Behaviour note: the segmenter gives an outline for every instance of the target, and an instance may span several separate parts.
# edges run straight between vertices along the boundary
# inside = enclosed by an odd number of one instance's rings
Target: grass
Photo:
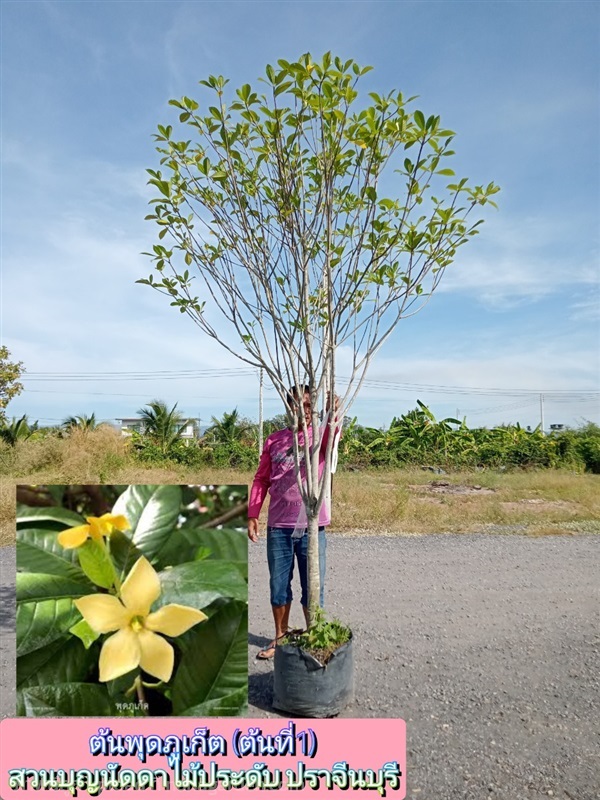
[[[557,471],[544,471],[509,473],[461,473],[439,476],[420,470],[391,472],[342,473],[334,477],[334,528],[345,529],[415,533],[446,532],[471,532],[492,525],[500,526],[519,525],[554,527],[563,523],[580,523],[600,519],[600,476]],[[494,491],[486,494],[438,494],[431,492],[420,492],[411,487],[429,485],[434,480],[442,480],[451,484],[476,485]]]
[[[332,530],[348,533],[397,533],[416,534],[436,532],[464,533],[485,530],[487,525],[519,530],[524,526],[534,535],[557,533],[600,532],[600,475],[580,474],[555,470],[528,472],[466,472],[440,476],[418,469],[350,472],[340,472],[334,476]],[[90,433],[77,432],[70,438],[20,442],[15,448],[0,447],[0,547],[14,543],[15,484],[172,483],[248,484],[252,481],[253,473],[231,469],[144,466],[134,459],[123,439],[113,430],[101,429]],[[433,480],[443,480],[452,484],[477,485],[494,491],[488,494],[438,494],[413,488],[430,484]],[[266,514],[263,510],[262,520],[266,525]]]

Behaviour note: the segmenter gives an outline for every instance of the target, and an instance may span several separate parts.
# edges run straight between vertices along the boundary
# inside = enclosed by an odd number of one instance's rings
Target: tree
[[[61,427],[65,430],[69,432],[77,429],[86,432],[96,430],[99,426],[96,420],[95,413],[94,411],[90,416],[85,415],[69,416],[63,422]]]
[[[215,75],[200,83],[215,96],[202,114],[196,101],[187,97],[169,102],[179,110],[179,121],[196,141],[175,133],[172,125],[159,126],[156,138],[162,169],[148,170],[151,185],[159,191],[149,218],[161,228],[151,254],[157,271],[141,281],[168,296],[172,305],[190,316],[203,331],[248,364],[264,370],[283,401],[295,434],[294,458],[309,529],[309,604],[313,608],[319,593],[317,534],[318,514],[330,481],[333,435],[327,437],[325,468],[319,476],[319,454],[323,433],[318,424],[327,393],[335,386],[338,359],[342,353],[349,378],[337,412],[327,416],[330,434],[355,399],[373,357],[402,317],[416,313],[428,300],[460,248],[476,233],[482,220],[469,221],[473,208],[488,204],[498,188],[493,184],[470,187],[466,178],[446,180],[455,174],[447,165],[454,133],[442,127],[439,117],[410,109],[401,92],[370,93],[371,105],[358,105],[357,83],[371,68],[325,54],[319,63],[306,54],[293,64],[284,60],[266,67],[265,95],[244,84],[226,105],[226,79]],[[313,440],[309,443],[307,426],[287,392],[290,385],[310,385]],[[195,294],[189,268],[194,266],[204,288]],[[226,331],[214,321],[218,312],[229,324]],[[169,234],[169,246],[159,243]]]
[[[0,420],[0,439],[9,445],[14,447],[18,441],[23,441],[29,438],[38,430],[39,426],[38,421],[30,424],[28,420],[27,415],[23,415],[20,419],[13,418],[9,423],[7,420]]]
[[[166,404],[159,400],[153,400],[137,412],[144,424],[145,432],[158,446],[162,454],[166,455],[174,444],[181,438],[181,434],[188,424],[188,420],[183,418],[176,410],[177,404],[169,411]]]
[[[22,362],[14,362],[10,361],[10,352],[6,346],[0,346],[0,419],[5,419],[4,410],[11,399],[19,394],[23,391],[23,386],[19,381],[24,371]]]
[[[224,412],[223,416],[221,420],[213,416],[211,419],[212,425],[206,430],[206,435],[216,442],[224,444],[241,443],[248,435],[252,430],[252,425],[248,420],[241,418],[236,408],[231,412]]]

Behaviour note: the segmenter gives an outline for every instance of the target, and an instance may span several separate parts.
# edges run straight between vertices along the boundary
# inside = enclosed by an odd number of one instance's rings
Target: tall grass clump
[[[50,476],[54,483],[87,482],[104,482],[121,469],[131,460],[126,442],[117,431],[107,426],[102,426],[92,431],[74,429],[67,437],[54,433],[38,438],[33,437],[26,440],[17,442],[14,446],[0,446],[0,474],[17,479],[26,476],[30,478]]]

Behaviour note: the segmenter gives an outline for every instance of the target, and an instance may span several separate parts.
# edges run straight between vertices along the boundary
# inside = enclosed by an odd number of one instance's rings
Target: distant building
[[[126,437],[130,436],[135,432],[141,434],[145,434],[145,421],[140,418],[122,418],[116,420],[120,425],[121,434]],[[198,438],[198,424],[196,420],[189,420],[180,435],[182,440],[192,440]]]

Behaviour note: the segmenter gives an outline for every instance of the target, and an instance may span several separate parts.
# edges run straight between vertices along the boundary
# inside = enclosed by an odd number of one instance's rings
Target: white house
[[[116,420],[120,425],[120,429],[123,436],[128,437],[134,432],[141,434],[145,433],[145,421],[140,418],[121,418]],[[180,435],[182,440],[192,440],[197,438],[197,420],[189,420]]]

